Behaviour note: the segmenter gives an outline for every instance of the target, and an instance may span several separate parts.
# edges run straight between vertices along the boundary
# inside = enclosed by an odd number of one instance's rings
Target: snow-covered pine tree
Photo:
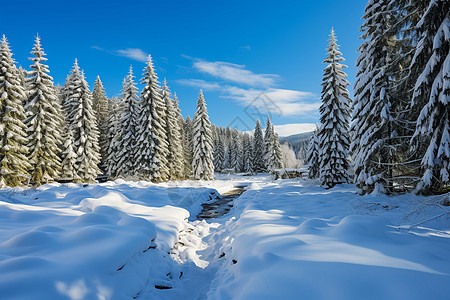
[[[78,103],[71,100],[76,93],[75,98],[77,98],[79,91],[76,90],[81,84],[82,81],[81,74],[77,59],[76,58],[73,67],[70,74],[67,76],[66,81],[61,90],[62,106],[63,111],[68,128],[71,129],[74,124],[74,120],[75,114],[78,108]]]
[[[316,129],[310,139],[308,146],[306,159],[308,164],[308,169],[309,175],[308,175],[310,179],[314,179],[319,177],[320,168],[319,167],[319,142],[318,137],[320,130],[321,129],[317,128]]]
[[[28,149],[26,145],[27,141],[26,126],[23,122],[25,118],[24,110],[22,105],[26,98],[25,90],[20,81],[18,72],[8,43],[4,34],[0,48],[0,143],[0,187],[9,186],[13,187],[23,185],[29,177],[28,172],[30,165],[27,158]]]
[[[252,173],[253,171],[253,162],[252,155],[253,151],[252,146],[252,142],[251,138],[249,134],[245,133],[243,139],[243,162],[244,160],[243,167],[243,171],[248,173]]]
[[[231,139],[228,144],[225,148],[225,158],[224,162],[223,169],[227,170],[231,170],[233,167],[233,152],[232,148],[233,146],[233,142]]]
[[[116,170],[111,169],[114,175],[128,179],[132,179],[135,172],[134,166],[135,154],[134,149],[137,145],[136,140],[136,132],[139,124],[137,122],[138,94],[138,89],[134,81],[133,69],[130,65],[129,73],[123,81],[122,93],[120,102],[122,107],[118,108],[119,104],[111,103],[110,122],[111,130],[119,129],[115,132],[111,132],[111,140],[114,144],[110,149],[111,153],[116,152],[115,157],[111,157],[112,162],[117,161]]]
[[[178,179],[185,179],[185,160],[183,155],[179,155],[184,153],[185,149],[184,150],[185,145],[184,136],[184,120],[181,113],[181,109],[179,107],[179,101],[175,92],[173,98],[173,106],[175,110],[177,132],[175,133],[177,142],[175,145],[175,150],[177,154],[175,165],[175,177]]]
[[[254,133],[253,142],[253,170],[255,173],[259,173],[264,172],[267,170],[265,160],[265,150],[264,139],[260,121],[257,119]]]
[[[320,174],[320,180],[323,186],[327,188],[331,188],[338,184],[348,182],[349,177],[348,174],[349,163],[347,159],[349,146],[349,138],[348,134],[349,126],[349,122],[351,117],[350,106],[351,102],[347,88],[349,83],[346,79],[347,75],[341,70],[347,66],[340,63],[345,60],[339,50],[334,30],[332,28],[327,49],[328,55],[323,62],[327,65],[323,72],[322,91],[322,104],[320,108],[321,118],[321,130],[318,136],[319,146],[320,152],[319,156]]]
[[[231,129],[228,125],[225,130],[224,141],[224,161],[222,167],[223,170],[228,169],[232,169],[233,165],[232,150],[231,152],[232,144],[232,131]]]
[[[21,67],[23,66],[19,66],[17,69],[19,78],[20,85],[24,87],[27,98],[28,100],[28,89],[26,85],[27,85],[26,81],[26,77],[28,77],[28,71],[24,68]],[[27,101],[25,101],[24,106],[26,102]]]
[[[122,118],[124,115],[123,111],[125,110],[121,98],[113,97],[108,102],[109,119],[108,120],[108,141],[109,139],[107,158],[107,173],[109,179],[115,179],[120,176],[124,177],[133,176],[135,171],[133,162],[135,153],[133,149],[130,153],[126,153],[128,159],[132,159],[131,161],[127,161],[126,170],[122,169],[123,166],[119,163],[122,157],[121,152],[125,147],[121,146],[122,140],[122,131],[125,126],[122,122]],[[128,86],[128,75],[123,82],[123,87]],[[132,129],[136,131],[136,128]]]
[[[240,135],[239,131],[235,128],[232,132],[232,139],[230,148],[231,164],[231,169],[233,169],[235,173],[240,172],[241,172],[242,168],[242,147]]]
[[[415,84],[412,100],[412,106],[414,110],[420,111],[412,141],[419,149],[424,147],[425,151],[421,161],[423,175],[417,186],[416,191],[423,194],[435,193],[450,182],[450,75],[450,2],[442,0],[427,0],[428,6],[418,25],[420,39],[412,63],[411,69],[413,73],[420,74]]]
[[[369,193],[373,191],[389,193],[393,187],[393,171],[397,134],[395,130],[395,117],[392,113],[394,109],[391,89],[393,77],[391,60],[393,55],[391,44],[394,34],[390,31],[393,18],[394,11],[390,10],[390,0],[369,0],[363,18],[365,20],[361,28],[363,32],[362,37],[365,41],[359,48],[360,55],[357,60],[357,79],[354,90],[355,96],[353,111],[351,152],[354,158],[355,182],[361,194]]]
[[[283,161],[283,155],[281,150],[281,146],[279,141],[279,137],[278,133],[274,131],[273,136],[274,136],[273,143],[273,155],[274,157],[270,160],[273,161],[273,165],[275,168],[276,169],[280,169],[285,167]]]
[[[83,71],[80,74],[72,73],[74,75],[68,87],[70,97],[66,100],[68,105],[74,109],[69,115],[69,119],[73,122],[68,126],[72,131],[74,139],[74,150],[77,155],[76,164],[76,172],[81,182],[93,183],[100,172],[98,165],[100,161],[100,157],[98,141],[99,135],[94,109],[92,107],[92,95],[84,76]],[[76,60],[73,71],[79,70]]]
[[[184,170],[184,174],[186,179],[187,179],[191,178],[193,173],[192,166],[193,145],[192,142],[192,125],[193,127],[192,121],[189,115],[188,115],[183,123],[184,134],[183,137],[183,148]]]
[[[269,116],[267,116],[265,132],[264,133],[264,140],[265,152],[264,157],[266,161],[266,166],[268,166],[268,162],[269,146],[270,141],[271,143],[272,135],[271,137],[272,129],[272,124]]]
[[[174,180],[181,179],[183,172],[183,163],[182,156],[179,154],[182,153],[182,140],[179,127],[177,107],[176,107],[168,86],[167,85],[167,81],[164,79],[162,91],[162,99],[165,104],[166,111],[165,112],[165,127],[167,138],[168,147],[167,158],[169,173],[169,179]]]
[[[204,97],[202,91],[200,90],[197,106],[197,110],[194,116],[193,123],[193,158],[192,165],[194,177],[197,180],[214,180],[213,149],[213,145],[211,128],[211,124],[209,119]]]
[[[73,138],[72,131],[65,126],[66,129],[63,134],[64,142],[62,146],[61,161],[62,159],[61,166],[61,171],[59,179],[65,181],[70,181],[79,182],[80,179],[77,173],[76,168],[77,155],[74,150],[74,144]]]
[[[49,74],[48,66],[44,64],[47,59],[41,45],[39,36],[37,36],[35,42],[34,48],[31,52],[35,57],[29,59],[34,62],[26,79],[27,93],[28,97],[25,106],[25,112],[27,117],[24,122],[27,127],[28,139],[28,159],[32,169],[29,170],[31,177],[31,182],[36,186],[46,183],[50,180],[56,179],[61,168],[60,153],[61,133],[60,128],[62,116],[59,107],[59,102],[55,94],[52,78]]]
[[[283,168],[282,155],[278,135],[275,133],[273,125],[268,117],[267,121],[267,125],[265,137],[265,148],[266,152],[265,155],[266,165],[268,170],[272,171]]]
[[[147,63],[144,69],[143,77],[141,82],[144,86],[140,98],[138,114],[138,128],[136,141],[135,164],[138,175],[140,179],[149,180],[156,182],[161,182],[167,180],[169,174],[167,158],[168,149],[165,119],[165,104],[162,99],[161,90],[156,73],[155,73],[151,56],[149,55]]]
[[[93,102],[93,107],[95,112],[99,133],[99,139],[98,143],[100,148],[100,152],[101,160],[99,166],[102,172],[106,172],[106,164],[108,148],[108,102],[103,84],[99,76],[97,76],[94,86],[92,94]]]
[[[216,139],[216,144],[214,152],[214,168],[216,172],[221,172],[222,170],[223,165],[225,157],[225,149],[223,141],[221,136],[218,136]]]

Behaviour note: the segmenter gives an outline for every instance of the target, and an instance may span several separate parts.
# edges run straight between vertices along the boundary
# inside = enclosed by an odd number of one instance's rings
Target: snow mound
[[[222,256],[223,263],[211,285],[207,299],[441,299],[447,299],[450,291],[450,226],[430,228],[422,227],[417,230],[406,231],[399,226],[403,216],[407,213],[410,205],[408,195],[392,197],[358,196],[354,187],[350,185],[340,185],[330,190],[325,190],[306,182],[290,180],[251,186],[248,191],[236,200],[234,216],[215,238],[224,242],[216,254]],[[356,204],[360,202],[381,202],[379,210],[366,210],[356,209]],[[388,208],[384,203],[387,199],[391,203]]]
[[[0,293],[10,299],[129,299],[135,297],[147,286],[168,287],[172,279],[179,280],[179,271],[168,253],[178,240],[178,232],[185,228],[191,210],[195,211],[201,204],[217,193],[215,189],[200,187],[161,186],[145,182],[128,182],[118,181],[84,187],[76,184],[61,185],[56,183],[45,185],[33,190],[0,190]]]

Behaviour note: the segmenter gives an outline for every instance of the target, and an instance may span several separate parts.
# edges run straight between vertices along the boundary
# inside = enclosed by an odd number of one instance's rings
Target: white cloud
[[[148,54],[142,50],[138,48],[128,48],[126,49],[121,49],[114,51],[116,54],[117,55],[127,57],[131,59],[143,62],[146,62],[148,58]]]
[[[91,46],[91,48],[101,51],[105,51],[106,50],[98,46],[94,45],[95,46]]]
[[[222,88],[218,83],[214,82],[209,82],[204,80],[198,79],[179,79],[181,80],[177,80],[176,82],[183,85],[195,87],[205,90],[222,90]]]
[[[276,81],[280,78],[279,75],[271,74],[257,74],[245,68],[245,66],[227,62],[215,61],[213,62],[184,55],[182,56],[193,61],[193,67],[198,71],[215,77],[223,82],[212,82],[199,79],[183,79],[176,81],[181,84],[201,88],[205,90],[210,90],[219,91],[223,97],[235,100],[244,107],[252,107],[257,109],[261,112],[268,112],[284,116],[294,116],[309,115],[317,112],[321,104],[318,98],[315,94],[308,92],[286,89],[275,88]],[[250,88],[243,88],[242,85],[250,86]]]
[[[205,73],[218,78],[228,81],[251,86],[260,86],[264,87],[273,86],[276,82],[280,76],[273,74],[257,74],[249,70],[245,69],[245,66],[231,63],[218,61],[212,62],[199,59],[194,59],[193,67],[200,72]]]
[[[281,89],[276,89],[270,88],[265,90],[255,89],[244,89],[237,87],[229,87],[231,86],[225,88],[225,97],[235,99],[245,106],[254,106],[254,107],[284,116],[294,116],[311,114],[312,112],[316,112],[320,106],[320,101],[308,102],[307,99],[314,99],[317,97],[312,93],[293,90]]]
[[[274,125],[274,128],[280,137],[290,136],[291,135],[303,133],[310,132],[314,131],[316,128],[316,124],[314,123],[293,123],[295,124]]]
[[[312,113],[317,112],[320,106],[320,101],[316,101],[316,96],[312,93],[293,90],[269,88],[267,89],[256,89],[254,88],[246,89],[234,86],[226,85],[222,85],[216,82],[210,82],[198,79],[182,79],[177,81],[177,83],[189,86],[200,88],[204,90],[219,91],[222,95],[222,97],[235,100],[243,106],[256,108],[263,112],[270,112],[282,116],[292,116],[309,115]]]
[[[91,48],[101,51],[103,51],[114,55],[126,57],[131,59],[143,62],[146,62],[148,58],[148,54],[144,51],[142,49],[136,48],[130,48],[115,50],[110,50],[102,48],[98,46],[94,45],[95,46],[91,46]]]

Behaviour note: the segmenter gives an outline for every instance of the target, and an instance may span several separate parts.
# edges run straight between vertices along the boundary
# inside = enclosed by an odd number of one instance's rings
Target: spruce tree
[[[77,155],[74,150],[74,142],[73,138],[72,131],[67,128],[66,125],[66,129],[63,134],[64,142],[62,146],[61,161],[62,159],[61,166],[61,174],[59,179],[65,181],[70,181],[79,182],[80,179],[77,173],[76,168]]]
[[[242,146],[241,142],[240,135],[237,129],[234,129],[232,133],[232,139],[230,147],[231,168],[232,169],[236,172],[236,173],[241,171],[242,169],[242,164],[241,166],[242,158]]]
[[[391,86],[394,77],[392,65],[393,49],[390,45],[394,35],[391,29],[394,13],[390,8],[388,0],[375,1],[371,0],[367,4],[363,18],[365,20],[361,28],[363,32],[362,38],[366,40],[358,49],[360,54],[357,60],[357,79],[354,90],[355,96],[353,109],[352,136],[351,151],[354,158],[355,182],[361,194],[369,193],[373,191],[389,193],[393,187],[393,167],[395,163],[397,133],[395,129],[395,121],[393,99]]]
[[[183,124],[184,133],[183,138],[183,148],[184,170],[184,174],[186,179],[187,179],[191,178],[192,174],[192,158],[193,153],[192,132],[192,125],[193,127],[192,121],[189,115],[188,115],[185,120]]]
[[[77,59],[75,59],[75,62],[71,71],[69,75],[67,76],[66,81],[61,90],[62,106],[67,126],[71,130],[74,125],[75,121],[75,115],[78,108],[78,104],[76,101],[72,101],[73,97],[77,98],[80,91],[77,90],[81,84],[82,81],[81,74]]]
[[[251,138],[249,134],[244,134],[243,141],[243,171],[248,173],[252,173],[253,171],[253,162],[252,155],[253,151],[252,146],[252,142]]]
[[[261,125],[259,119],[257,119],[254,133],[253,142],[253,170],[255,173],[259,173],[264,172],[268,169],[266,169],[265,158],[265,149],[263,133],[261,127]]]
[[[216,140],[216,144],[214,152],[214,168],[216,172],[221,172],[223,168],[224,161],[225,149],[224,144],[221,137],[217,137]]]
[[[165,119],[165,104],[163,101],[157,75],[154,70],[153,64],[150,54],[146,66],[144,69],[143,78],[141,82],[144,86],[140,98],[138,116],[138,122],[139,126],[137,131],[136,146],[135,164],[138,174],[141,179],[150,180],[156,182],[161,182],[167,180],[169,175],[167,157],[168,149]]]
[[[324,70],[322,86],[322,104],[320,108],[322,129],[319,133],[318,137],[320,152],[319,156],[320,174],[320,180],[323,186],[327,188],[331,188],[338,184],[348,182],[348,172],[349,164],[347,160],[349,144],[349,139],[348,134],[350,117],[350,104],[351,102],[347,88],[349,83],[346,79],[347,75],[341,70],[347,66],[340,63],[345,60],[342,55],[336,42],[337,41],[333,28],[330,35],[328,50],[328,55],[323,62],[328,65]]]
[[[113,175],[128,179],[132,178],[135,172],[134,167],[134,149],[136,146],[136,131],[138,126],[137,119],[138,93],[138,89],[134,81],[134,77],[132,67],[129,68],[129,74],[124,78],[119,110],[119,103],[111,103],[110,108],[110,130],[118,130],[115,132],[110,132],[111,136],[111,142],[115,145],[111,145],[110,150],[114,153],[111,157],[112,162],[116,162],[115,166],[115,170],[111,169]]]
[[[319,142],[318,137],[320,130],[321,129],[317,128],[316,129],[311,137],[308,145],[307,154],[308,172],[308,176],[310,179],[314,179],[319,177],[320,168],[319,167]]]
[[[268,148],[272,138],[271,134],[272,132],[272,124],[270,120],[270,118],[268,115],[266,122],[266,126],[264,134],[264,142],[265,152],[264,156],[266,163],[266,167],[268,164],[268,158],[269,150]]]
[[[28,149],[26,145],[27,141],[26,126],[23,122],[25,118],[24,110],[22,105],[26,98],[25,88],[20,83],[19,73],[16,67],[9,45],[4,34],[0,49],[0,145],[0,187],[9,186],[13,187],[23,185],[29,177],[28,171],[31,166],[28,161],[27,157]]]
[[[415,84],[412,100],[412,110],[420,111],[416,124],[416,128],[412,140],[417,149],[426,149],[421,158],[422,176],[417,186],[416,191],[423,194],[435,193],[450,182],[450,103],[450,5],[450,1],[434,0],[429,0],[427,8],[418,25],[420,37],[411,67],[412,73],[420,74]]]
[[[213,149],[213,145],[211,128],[211,124],[209,119],[204,97],[202,91],[200,90],[197,106],[197,110],[194,116],[193,123],[193,130],[192,134],[193,138],[193,158],[192,165],[194,177],[197,180],[214,180]]]
[[[98,165],[100,161],[100,151],[98,143],[99,133],[94,110],[92,107],[92,96],[83,73],[79,71],[77,60],[75,62],[71,78],[68,83],[67,88],[69,96],[67,100],[68,107],[74,108],[69,114],[69,127],[72,132],[74,140],[74,150],[77,156],[76,163],[76,171],[80,181],[83,182],[93,183],[100,172]]]
[[[131,151],[127,145],[122,146],[122,138],[123,134],[129,134],[128,129],[132,129],[125,124],[130,125],[132,121],[127,118],[126,122],[122,124],[123,118],[127,115],[126,110],[126,105],[123,104],[121,98],[113,97],[108,102],[108,110],[109,114],[108,123],[108,138],[107,169],[108,179],[115,179],[119,177],[129,178],[133,176],[135,171],[134,167],[135,151],[133,147]],[[122,85],[127,87],[127,99],[130,100],[129,96],[135,92],[128,89],[130,86],[129,76],[126,76]],[[123,157],[124,154],[127,160],[125,166],[119,163]],[[126,153],[121,152],[128,148],[130,152]],[[136,127],[133,127],[132,131],[136,132]],[[121,95],[124,97],[125,93]]]
[[[177,179],[185,179],[185,162],[184,155],[180,155],[180,153],[183,154],[185,150],[184,131],[184,120],[181,113],[181,109],[179,107],[179,101],[176,93],[174,93],[173,100],[173,106],[175,110],[176,121],[177,131],[175,134],[176,138],[174,139],[177,141],[176,145],[175,150],[177,154],[177,158],[175,160],[175,167],[176,169],[174,174]]]
[[[28,98],[25,107],[26,116],[25,125],[27,126],[29,151],[28,158],[31,167],[30,171],[31,181],[34,185],[38,186],[58,177],[61,166],[60,156],[61,128],[62,117],[59,102],[55,94],[55,89],[52,82],[53,78],[49,74],[48,66],[44,64],[47,59],[41,45],[39,36],[37,35],[32,53],[35,57],[29,59],[35,62],[31,66],[32,71],[28,72],[28,77],[26,78],[27,94]]]
[[[166,129],[168,148],[167,157],[169,173],[169,180],[176,180],[182,178],[183,172],[183,163],[182,156],[179,154],[182,153],[182,141],[180,129],[179,127],[178,108],[175,104],[174,100],[171,95],[169,87],[167,86],[167,82],[165,79],[163,83],[162,95],[162,99],[165,104],[166,109],[165,116],[165,131]]]
[[[275,133],[273,124],[270,121],[268,116],[265,138],[265,151],[266,151],[265,155],[266,165],[268,170],[272,171],[283,168],[282,155],[278,137],[279,136]]]
[[[99,139],[98,143],[100,148],[100,152],[101,160],[99,165],[100,169],[104,172],[106,171],[106,165],[108,146],[108,138],[107,140],[108,132],[108,101],[105,92],[105,90],[99,76],[97,76],[94,86],[92,95],[93,101],[93,107],[95,112],[99,133]]]

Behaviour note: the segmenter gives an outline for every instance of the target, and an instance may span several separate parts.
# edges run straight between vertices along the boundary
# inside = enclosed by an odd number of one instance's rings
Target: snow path
[[[175,279],[171,273],[166,282],[161,282],[157,289],[153,286],[148,286],[139,295],[138,299],[182,299],[188,294],[190,299],[207,299],[207,294],[211,283],[220,265],[225,261],[224,257],[219,254],[219,249],[222,245],[219,240],[213,238],[214,234],[221,231],[227,219],[227,214],[232,206],[233,201],[239,197],[244,191],[248,183],[239,183],[230,190],[218,196],[203,204],[203,210],[196,216],[192,216],[190,221],[184,223],[184,227],[179,231],[178,241],[171,250],[170,254],[173,259],[180,264],[180,268],[176,273]]]
[[[450,288],[450,215],[439,216],[445,208],[434,197],[368,195],[358,197],[354,185],[341,185],[329,190],[319,187],[317,182],[308,180],[281,180],[273,182],[268,175],[246,177],[222,175],[215,180],[206,182],[190,181],[161,183],[115,181],[90,186],[49,184],[36,189],[0,189],[0,295],[6,299],[184,299],[209,299],[213,300],[246,299],[448,299]],[[236,185],[247,185],[246,191],[229,207],[226,201],[216,201],[217,194],[232,190]],[[218,210],[201,212],[203,203],[206,209]]]

